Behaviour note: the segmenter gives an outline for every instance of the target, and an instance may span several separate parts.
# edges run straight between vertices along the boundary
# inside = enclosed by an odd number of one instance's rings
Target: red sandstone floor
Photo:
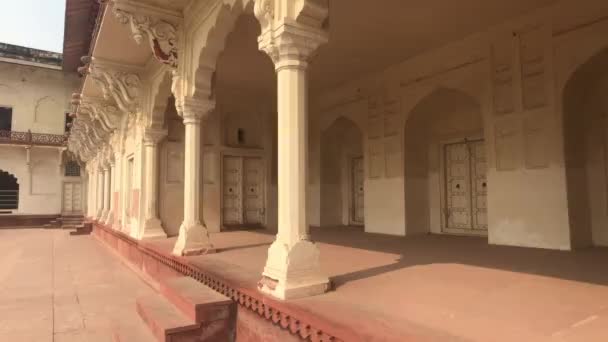
[[[104,248],[89,236],[72,236],[65,230],[23,229],[0,229],[0,342],[112,342],[112,333],[118,329],[128,330],[135,341],[154,341],[135,311],[135,298],[139,295],[153,293],[153,289],[149,287]]]
[[[601,342],[608,341],[608,250],[599,248],[573,252],[563,252],[487,245],[484,239],[446,236],[424,236],[401,238],[366,234],[350,228],[313,229],[313,239],[319,242],[323,270],[334,280],[336,290],[325,295],[290,301],[338,324],[355,327],[370,340],[404,340],[403,336],[416,336],[416,341],[568,341]],[[221,253],[189,258],[197,265],[254,287],[265,262],[267,248],[275,235],[261,231],[214,233],[211,238]],[[169,251],[175,239],[153,242],[159,248]]]

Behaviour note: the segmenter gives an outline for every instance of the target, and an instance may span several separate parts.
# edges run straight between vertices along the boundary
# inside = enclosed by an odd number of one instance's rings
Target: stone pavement
[[[154,341],[153,337],[146,329],[135,310],[135,297],[150,294],[155,291],[89,235],[73,236],[65,230],[23,229],[0,229],[0,341],[21,342],[65,342],[80,341],[84,342],[111,341],[113,332],[117,330],[128,330],[137,337],[137,342]]]

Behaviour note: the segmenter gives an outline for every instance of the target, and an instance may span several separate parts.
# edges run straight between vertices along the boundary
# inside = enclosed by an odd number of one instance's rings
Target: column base
[[[107,226],[112,227],[113,223],[114,216],[112,212],[110,212],[112,211],[108,212],[104,221],[104,224]]]
[[[207,254],[216,252],[216,250],[210,241],[209,234],[206,227],[199,222],[193,223],[189,223],[183,222],[179,230],[179,235],[172,253],[178,256],[187,256]]]
[[[157,218],[153,218],[145,221],[141,234],[139,238],[142,240],[146,239],[163,238],[167,238],[166,232],[163,229],[161,221]]]
[[[268,259],[261,279],[258,283],[258,289],[262,292],[283,300],[312,296],[322,294],[328,291],[330,287],[330,282],[328,278],[322,274],[319,261],[319,251],[316,245],[312,242],[305,240],[301,240],[291,247],[277,239],[270,247],[268,251]]]
[[[96,222],[101,223],[101,220],[103,216],[103,210],[101,209],[95,214],[94,219]]]

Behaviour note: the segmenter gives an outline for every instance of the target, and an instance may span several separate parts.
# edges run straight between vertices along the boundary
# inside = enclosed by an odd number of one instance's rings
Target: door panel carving
[[[446,218],[445,227],[449,229],[487,230],[487,189],[485,149],[483,141],[466,141],[461,143],[447,144],[444,148],[446,184],[445,188],[446,196],[444,209]]]

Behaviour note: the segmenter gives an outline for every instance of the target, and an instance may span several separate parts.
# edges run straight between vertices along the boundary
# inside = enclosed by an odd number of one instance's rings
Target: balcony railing
[[[48,134],[40,133],[32,133],[31,131],[23,132],[0,130],[0,144],[12,144],[33,145],[56,146],[63,146],[67,145],[67,135]]]

